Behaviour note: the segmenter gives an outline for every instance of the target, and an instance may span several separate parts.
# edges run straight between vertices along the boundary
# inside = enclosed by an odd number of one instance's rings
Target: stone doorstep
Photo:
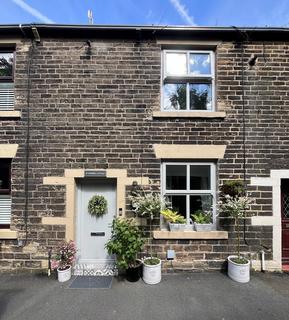
[[[118,275],[118,271],[115,264],[105,264],[107,265],[101,264],[76,264],[73,268],[73,272],[72,270],[73,275],[80,276],[113,276]]]

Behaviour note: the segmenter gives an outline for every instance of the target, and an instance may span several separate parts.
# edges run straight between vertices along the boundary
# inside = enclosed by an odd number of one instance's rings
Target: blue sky
[[[87,12],[90,8],[93,13],[94,24],[119,24],[142,25],[187,25],[210,26],[250,26],[254,27],[273,26],[289,27],[289,0],[0,0],[1,7],[0,14],[0,24],[37,23],[82,24],[88,24]]]

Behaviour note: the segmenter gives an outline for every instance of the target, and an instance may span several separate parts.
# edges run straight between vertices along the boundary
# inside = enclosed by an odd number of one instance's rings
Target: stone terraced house
[[[252,266],[260,270],[260,253],[264,250],[267,270],[281,270],[289,265],[289,29],[277,28],[114,26],[38,25],[0,25],[0,270],[29,270],[47,268],[49,250],[64,240],[75,239],[78,249],[78,269],[88,264],[103,268],[111,264],[103,245],[110,233],[109,225],[114,216],[128,216],[132,214],[128,197],[135,186],[160,192],[169,198],[173,205],[189,221],[191,213],[210,204],[213,209],[214,230],[209,232],[170,232],[161,219],[156,220],[151,235],[154,252],[162,259],[164,271],[207,269],[222,269],[227,256],[235,251],[236,233],[231,220],[218,215],[217,206],[220,185],[226,180],[245,179],[249,196],[255,199],[250,211],[253,217],[247,218],[243,226],[242,251],[252,258]],[[108,214],[101,220],[92,219],[87,212],[88,199],[95,193],[104,194],[108,201]],[[175,259],[171,262],[166,259],[169,248],[175,251]]]

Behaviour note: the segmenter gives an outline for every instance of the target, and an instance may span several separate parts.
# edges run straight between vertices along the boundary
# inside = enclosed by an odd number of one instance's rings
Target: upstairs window
[[[11,217],[11,159],[0,159],[0,228],[9,228]]]
[[[214,111],[214,56],[213,51],[203,51],[163,50],[163,78],[162,111]]]
[[[13,110],[14,108],[14,55],[13,51],[9,50],[1,50],[0,48],[0,112],[2,111],[6,111]]]

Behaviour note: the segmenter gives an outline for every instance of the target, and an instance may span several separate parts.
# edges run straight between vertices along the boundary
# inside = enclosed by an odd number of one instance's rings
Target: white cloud
[[[192,25],[196,25],[192,16],[190,16],[188,11],[186,7],[182,4],[180,0],[170,0],[171,4],[173,5],[177,12],[183,19],[187,24]]]
[[[56,23],[55,22],[44,15],[37,10],[26,3],[22,0],[12,0],[14,3],[20,7],[25,11],[42,22],[50,24]]]

